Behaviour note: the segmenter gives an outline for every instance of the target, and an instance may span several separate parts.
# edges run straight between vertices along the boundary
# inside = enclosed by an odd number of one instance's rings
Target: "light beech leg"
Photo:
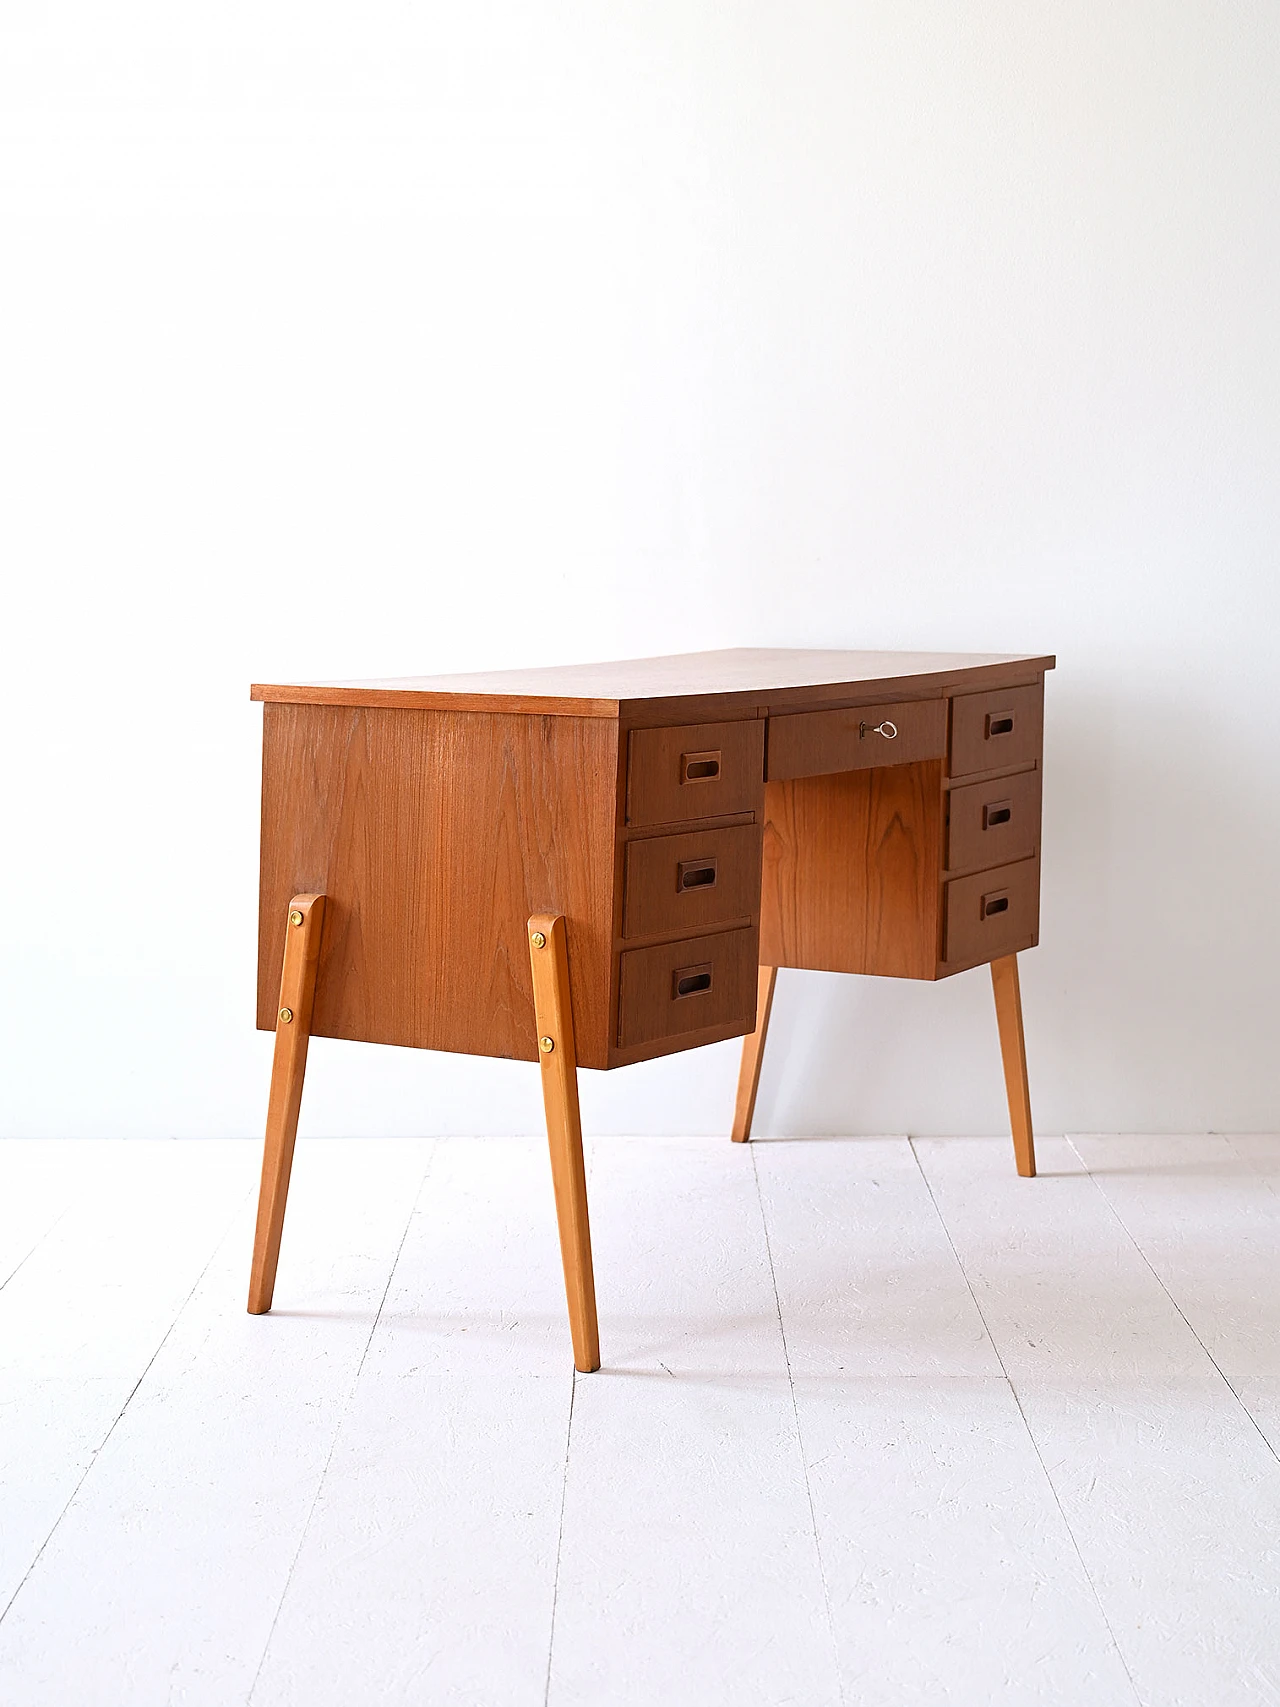
[[[247,1310],[256,1315],[271,1309],[307,1057],[325,900],[324,895],[299,895],[289,902],[260,1190]]]
[[[738,1083],[732,1132],[733,1142],[744,1142],[749,1140],[757,1094],[763,1054],[776,980],[777,967],[761,965],[758,969],[757,1020],[755,1031],[744,1038]]]
[[[991,972],[1017,1170],[1022,1177],[1035,1177],[1034,1143],[1017,959],[1015,954],[991,961]]]
[[[536,915],[528,923],[542,1087],[575,1368],[585,1373],[600,1367],[599,1341],[582,1140],[565,921],[562,916]]]

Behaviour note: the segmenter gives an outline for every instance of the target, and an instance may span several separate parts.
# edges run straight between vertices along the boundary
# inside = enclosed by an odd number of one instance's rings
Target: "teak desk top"
[[[1038,942],[1043,691],[1052,656],[745,649],[586,665],[374,681],[254,686],[265,703],[258,1022],[277,1039],[251,1309],[269,1308],[308,1035],[541,1061],[577,1366],[597,1364],[575,1068],[613,1068],[734,1037],[746,1037],[733,1137],[748,1137],[775,970],[780,966],[932,980],[991,964],[1018,1168],[1034,1172],[1016,955]]]
[[[621,719],[626,724],[644,723],[701,709],[697,702],[715,700],[717,711],[741,715],[879,696],[929,696],[963,684],[972,687],[1030,681],[1055,665],[1052,656],[791,649],[740,648],[642,659],[433,676],[287,685],[255,684],[250,697],[271,702],[513,712]]]

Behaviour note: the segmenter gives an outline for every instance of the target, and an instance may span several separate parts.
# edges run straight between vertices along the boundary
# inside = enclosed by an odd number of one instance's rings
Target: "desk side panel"
[[[537,1058],[526,922],[532,912],[560,912],[567,918],[576,1042],[583,1066],[608,1064],[615,816],[618,761],[617,723],[598,718],[268,703],[265,707],[258,1024],[273,1027],[285,912],[293,893],[320,892],[328,896],[313,1025],[315,1035],[530,1060]]]

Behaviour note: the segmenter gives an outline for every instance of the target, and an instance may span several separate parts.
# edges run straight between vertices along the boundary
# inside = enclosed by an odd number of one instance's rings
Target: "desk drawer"
[[[1038,685],[956,697],[952,707],[950,775],[955,777],[1033,762],[1039,758],[1042,742],[1043,685]]]
[[[620,963],[619,1044],[624,1049],[713,1027],[740,1025],[744,1035],[755,1028],[758,936],[752,927],[623,952]]]
[[[623,937],[663,934],[754,917],[760,908],[762,831],[756,824],[648,838],[628,843],[625,856]]]
[[[1038,848],[1041,813],[1041,779],[1039,771],[1029,771],[1013,776],[951,789],[949,796],[946,866],[952,870],[997,866],[1032,856]]]
[[[771,716],[769,720],[765,777],[772,782],[921,761],[944,756],[946,749],[946,702],[937,699]]]
[[[627,804],[627,822],[636,827],[760,811],[762,805],[764,720],[753,719],[734,722],[632,731],[629,738]]]
[[[1034,945],[1038,938],[1039,860],[1033,858],[954,880],[946,885],[944,963],[978,964]]]

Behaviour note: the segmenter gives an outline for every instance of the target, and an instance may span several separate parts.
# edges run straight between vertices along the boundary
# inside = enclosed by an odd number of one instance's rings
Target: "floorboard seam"
[[[1262,1171],[1246,1156],[1237,1149],[1233,1138],[1244,1134],[1220,1134],[1240,1162],[1250,1170],[1251,1175],[1260,1181],[1272,1195],[1280,1195],[1280,1187],[1272,1173]]]
[[[551,1685],[557,1607],[567,1493],[573,1415],[576,1396],[577,1372],[575,1367],[572,1379],[567,1423],[561,1505],[560,1509],[553,1583],[547,1664],[544,1688],[544,1707],[548,1707]]]
[[[1067,1141],[1108,1210],[1135,1250],[1178,1316],[1203,1352],[1272,1457],[1280,1464],[1280,1456],[1228,1377],[1170,1291],[1163,1279],[1122,1217],[1103,1186],[1089,1168],[1088,1163],[1076,1148],[1074,1141],[1068,1137]]]
[[[934,1210],[978,1315],[1024,1428],[1052,1498],[1119,1662],[1124,1672],[1138,1707],[1145,1707],[1126,1658],[1107,1613],[1096,1585],[1025,1412],[1018,1392],[1008,1372],[977,1295],[946,1222],[917,1150],[915,1140],[908,1136],[908,1145]]]
[[[789,1350],[778,1290],[767,1221],[760,1185],[755,1151],[749,1147],[753,1174],[785,1363],[807,1500],[810,1512],[811,1526],[832,1650],[833,1665],[840,1701],[843,1707],[846,1697],[828,1578],[820,1542],[808,1462],[799,1415]]]
[[[0,1282],[1,1292],[14,1278],[77,1204],[78,1198],[67,1205],[41,1233],[8,1274]]]
[[[0,1624],[4,1621],[42,1557],[92,1471],[99,1456],[108,1443],[208,1271],[220,1253],[250,1194],[247,1190],[233,1210],[222,1232],[215,1241],[210,1254],[150,1355],[119,1410],[90,1456],[89,1461],[18,1584],[0,1612]]]
[[[379,1303],[355,1372],[333,1430],[330,1446],[320,1473],[306,1518],[301,1527],[298,1540],[245,1702],[248,1707],[257,1689],[275,1631],[340,1438],[391,1287],[406,1240],[437,1153],[439,1140],[432,1144],[423,1173],[411,1203]]]

